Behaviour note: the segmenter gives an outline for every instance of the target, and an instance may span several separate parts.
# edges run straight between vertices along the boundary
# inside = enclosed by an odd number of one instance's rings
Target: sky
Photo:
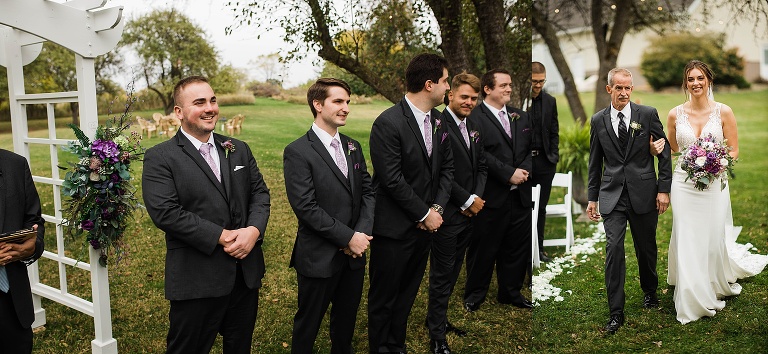
[[[155,9],[167,9],[171,6],[185,14],[194,23],[202,28],[218,52],[221,64],[230,64],[237,68],[245,70],[249,73],[251,79],[264,81],[264,75],[257,69],[250,66],[248,61],[253,61],[261,55],[266,55],[289,49],[287,44],[282,42],[282,32],[266,32],[262,29],[242,27],[235,29],[231,35],[225,35],[225,27],[234,23],[234,16],[229,8],[224,5],[227,1],[205,0],[110,0],[105,7],[118,6],[124,6],[123,17],[125,21],[136,18]],[[282,80],[286,88],[297,86],[319,76],[318,66],[313,65],[313,61],[318,59],[317,53],[307,53],[306,57],[298,62],[286,64],[283,71]],[[129,65],[138,62],[137,58],[124,58]],[[131,78],[125,78],[126,83]],[[257,38],[260,32],[261,36]]]

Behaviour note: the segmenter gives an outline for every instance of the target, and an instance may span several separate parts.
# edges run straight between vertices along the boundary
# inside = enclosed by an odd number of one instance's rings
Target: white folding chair
[[[538,242],[537,224],[538,220],[538,213],[540,201],[540,192],[541,188],[539,184],[538,184],[532,188],[532,199],[533,203],[532,218],[532,235],[531,239],[532,247],[532,267],[536,268],[540,267],[540,262]]]
[[[566,228],[564,238],[549,239],[545,239],[543,245],[545,246],[565,246],[567,253],[574,242],[573,226],[572,191],[572,183],[573,173],[569,171],[568,173],[556,173],[552,182],[552,187],[563,187],[567,190],[562,204],[549,204],[546,208],[546,217],[566,217]]]

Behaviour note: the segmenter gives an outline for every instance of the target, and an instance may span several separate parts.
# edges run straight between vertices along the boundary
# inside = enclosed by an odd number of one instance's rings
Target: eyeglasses
[[[532,85],[543,85],[546,81],[546,79],[542,80],[532,80]]]

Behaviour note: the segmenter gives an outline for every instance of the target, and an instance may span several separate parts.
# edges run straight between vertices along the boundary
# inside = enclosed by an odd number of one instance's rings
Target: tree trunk
[[[78,102],[70,102],[70,108],[72,116],[72,124],[76,126],[80,126],[79,113],[79,106]]]
[[[451,76],[458,74],[464,71],[468,72],[472,71],[467,53],[461,28],[463,14],[461,0],[428,0],[427,2],[436,17],[440,30],[442,42],[440,48],[449,63],[449,72]]]
[[[564,91],[571,111],[575,121],[583,126],[587,120],[587,116],[578,93],[573,76],[560,46],[556,31],[546,18],[538,7],[534,5],[531,12],[532,26],[535,31],[541,36],[547,46],[564,83]]]
[[[632,4],[631,0],[617,0],[614,18],[610,21],[604,18],[604,14],[602,4],[602,0],[592,0],[591,9],[592,29],[599,61],[598,79],[596,83],[595,92],[595,101],[594,112],[610,106],[610,97],[605,88],[607,84],[607,75],[610,70],[616,67],[618,55],[624,38],[630,27],[632,13],[631,8]],[[612,22],[612,26],[610,29],[610,36],[608,33],[610,22]]]
[[[506,36],[506,27],[505,14],[503,0],[472,0],[475,7],[478,20],[480,33],[483,44],[487,71],[498,68],[511,68],[512,64],[511,48],[509,48]]]
[[[576,220],[583,222],[589,221],[588,216],[587,218],[586,208],[588,204],[588,200],[586,180],[580,173],[574,171],[573,180],[573,200],[579,205],[581,210],[579,218]]]

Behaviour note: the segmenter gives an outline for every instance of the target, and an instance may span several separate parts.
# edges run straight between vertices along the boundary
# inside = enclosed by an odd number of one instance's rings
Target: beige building
[[[694,33],[725,33],[725,48],[738,48],[738,54],[744,58],[744,76],[748,82],[768,81],[768,23],[758,23],[743,21],[734,25],[733,15],[727,7],[707,9],[708,20],[704,21],[704,6],[702,0],[670,1],[678,8],[685,8],[690,16],[689,20],[675,26],[675,31]],[[595,87],[596,75],[599,65],[593,36],[590,27],[578,19],[573,21],[571,27],[559,34],[561,47],[571,69],[579,91],[593,91]],[[659,37],[657,33],[648,29],[638,32],[630,32],[625,36],[616,64],[632,71],[637,89],[650,89],[639,68],[643,52],[652,40]],[[553,93],[560,93],[564,90],[562,80],[556,69],[547,47],[538,35],[533,37],[532,59],[543,63],[549,70],[545,89]]]

